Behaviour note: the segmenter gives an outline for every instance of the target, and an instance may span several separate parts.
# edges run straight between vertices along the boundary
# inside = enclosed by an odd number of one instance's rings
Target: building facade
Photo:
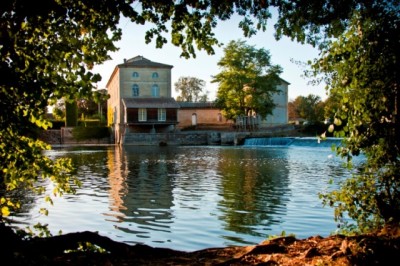
[[[200,129],[204,128],[211,129],[228,129],[232,128],[233,121],[226,119],[222,114],[220,109],[216,107],[213,102],[177,102],[180,106],[178,113],[178,119],[179,123],[176,127],[181,130],[188,129]]]
[[[242,130],[267,128],[272,126],[288,124],[288,87],[289,83],[283,80],[279,86],[279,93],[274,94],[273,99],[276,106],[272,114],[263,119],[256,117],[249,117],[237,119],[236,123],[223,117],[221,110],[215,107],[214,103],[188,102],[176,102],[171,95],[171,75],[172,65],[154,62],[141,56],[136,56],[116,66],[106,86],[109,95],[108,106],[108,124],[113,129],[115,144],[123,144],[126,134],[133,133],[168,133],[188,129]]]
[[[268,115],[265,119],[261,120],[259,127],[259,128],[263,128],[268,127],[279,125],[284,125],[288,124],[289,120],[288,119],[288,92],[290,83],[282,79],[281,78],[281,83],[278,87],[279,92],[274,94],[273,97],[273,101],[276,105],[272,113],[272,115]]]
[[[179,124],[177,126],[178,129],[184,129],[188,128],[199,129],[206,128],[210,129],[241,130],[260,130],[274,126],[284,125],[288,124],[288,86],[291,84],[281,78],[281,83],[278,87],[279,92],[274,94],[273,95],[273,100],[276,105],[271,115],[269,115],[264,119],[257,117],[241,117],[236,119],[236,121],[229,120],[223,117],[221,110],[216,107],[214,103],[210,102],[177,102],[180,106],[178,113],[178,120]]]
[[[178,121],[177,117],[177,113],[179,106],[171,96],[171,70],[173,66],[165,64],[154,62],[141,56],[137,56],[128,60],[124,60],[124,63],[116,66],[106,86],[110,97],[108,101],[108,124],[113,128],[115,141],[118,145],[127,132],[167,132],[173,130]]]

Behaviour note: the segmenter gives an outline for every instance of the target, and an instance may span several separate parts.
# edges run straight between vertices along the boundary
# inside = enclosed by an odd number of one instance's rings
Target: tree
[[[253,46],[248,45],[243,41],[230,41],[224,49],[224,55],[218,63],[218,66],[222,69],[221,72],[214,76],[212,82],[219,83],[216,102],[217,106],[221,108],[226,118],[235,120],[239,116],[249,116],[257,114],[264,118],[271,113],[276,104],[273,103],[272,94],[278,92],[277,87],[280,81],[279,76],[281,72],[280,66],[270,64],[270,53],[263,48],[257,49]]]
[[[294,100],[289,101],[288,104],[288,117],[289,121],[293,121],[298,119],[299,118],[300,118],[299,114],[297,112],[296,106],[297,106],[295,102],[295,101],[297,98],[297,96],[295,100]]]
[[[65,104],[64,100],[60,99],[62,100],[58,100],[57,102],[53,107],[52,111],[54,119],[59,120],[64,120],[65,118]]]
[[[36,186],[38,178],[49,179],[56,185],[52,194],[59,195],[73,191],[78,182],[73,175],[73,168],[70,160],[62,159],[54,161],[43,154],[43,150],[50,149],[49,145],[38,140],[34,134],[34,128],[47,128],[50,124],[45,115],[46,106],[54,104],[64,96],[67,100],[80,98],[89,94],[101,77],[91,72],[92,67],[109,59],[109,53],[118,50],[114,43],[121,39],[121,29],[117,27],[121,16],[127,17],[134,23],[139,24],[152,23],[152,28],[146,32],[146,43],[155,40],[156,47],[160,48],[168,39],[163,35],[169,30],[166,25],[170,23],[171,33],[171,42],[182,49],[182,57],[196,56],[195,47],[212,55],[214,46],[220,45],[213,33],[218,19],[225,20],[230,18],[232,14],[239,13],[244,19],[240,24],[245,36],[251,36],[258,29],[264,29],[269,15],[268,9],[261,8],[251,1],[207,1],[200,3],[196,1],[137,1],[141,4],[138,10],[136,1],[114,0],[102,0],[98,1],[84,0],[73,1],[63,0],[44,0],[39,4],[26,0],[4,0],[0,7],[0,73],[2,78],[0,82],[0,167],[0,186],[8,191],[20,188],[42,192],[45,188]],[[20,204],[1,194],[0,199],[0,217],[1,223]],[[49,195],[46,200],[52,201]]]
[[[78,117],[97,117],[101,119],[101,118],[106,117],[105,116],[107,112],[107,100],[109,96],[106,89],[103,89],[99,90],[92,91],[92,93],[88,96],[77,100],[78,113]]]
[[[201,101],[203,102],[207,101],[207,94],[205,93],[201,95],[205,86],[205,81],[194,77],[180,77],[176,83],[175,84],[175,88],[176,92],[180,92],[180,94],[177,98],[178,101],[191,102],[197,102]]]
[[[298,96],[291,104],[294,108],[295,113],[297,114],[299,118],[302,118],[312,123],[318,122],[324,120],[324,107],[323,109],[324,102],[322,102],[320,97],[316,95],[311,94],[307,96]]]
[[[324,117],[330,121],[331,122],[335,121],[334,120],[335,115],[338,111],[340,107],[340,98],[337,96],[339,95],[329,95],[329,97],[325,100],[324,105]]]
[[[347,226],[344,218],[346,214],[357,222],[358,229],[363,233],[389,224],[398,227],[400,222],[400,146],[399,93],[399,76],[398,72],[400,68],[398,54],[400,31],[399,1],[372,1],[354,10],[342,35],[331,41],[322,51],[321,59],[314,61],[314,70],[324,74],[331,94],[340,101],[334,117],[334,124],[331,128],[342,126],[341,130],[334,132],[337,136],[342,137],[346,136],[345,146],[337,150],[340,154],[348,158],[363,153],[367,158],[365,163],[353,177],[343,182],[340,189],[324,195],[324,200],[336,209],[336,218]]]
[[[65,126],[68,127],[76,127],[78,124],[78,108],[77,101],[73,100],[71,101],[66,101],[65,105],[66,109]]]

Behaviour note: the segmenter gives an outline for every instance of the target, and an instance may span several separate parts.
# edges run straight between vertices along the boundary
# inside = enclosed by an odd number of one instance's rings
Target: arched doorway
[[[197,115],[198,114],[194,113],[192,115],[192,126],[196,126],[197,124]]]

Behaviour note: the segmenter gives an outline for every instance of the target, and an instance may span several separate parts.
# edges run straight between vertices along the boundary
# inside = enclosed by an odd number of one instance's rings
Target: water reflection
[[[120,222],[124,219],[123,211],[128,210],[124,202],[124,195],[128,194],[128,189],[126,179],[128,175],[129,171],[127,160],[126,156],[121,147],[115,145],[114,149],[107,149],[107,158],[108,178],[110,187],[109,191],[110,203],[110,210],[113,211],[109,213],[105,213],[106,216],[110,216],[115,218],[115,220],[111,219],[106,220]]]
[[[120,210],[124,215],[124,224],[116,225],[118,229],[128,233],[133,233],[142,238],[149,237],[150,232],[155,231],[160,231],[171,232],[169,225],[173,217],[171,209],[173,205],[173,197],[172,193],[173,185],[173,180],[168,173],[175,171],[175,163],[169,159],[168,153],[166,149],[156,151],[154,147],[129,147],[121,150],[121,159],[124,160],[128,170],[125,178],[126,186],[126,192],[121,198],[127,208]]]
[[[290,191],[288,188],[288,169],[285,149],[278,154],[272,150],[260,149],[238,149],[230,150],[228,149],[223,151],[219,165],[219,170],[222,174],[222,192],[223,198],[218,206],[221,212],[220,219],[225,222],[225,229],[231,231],[262,237],[266,236],[264,230],[269,230],[271,224],[280,222],[286,210],[285,207],[290,195]]]
[[[284,230],[299,237],[307,237],[315,234],[328,235],[335,227],[331,210],[323,209],[318,198],[318,192],[325,188],[330,177],[338,178],[346,175],[346,171],[328,150],[280,148],[234,147],[168,147],[110,146],[108,147],[92,147],[60,148],[48,152],[50,157],[66,156],[72,159],[83,185],[76,195],[69,195],[57,201],[50,209],[50,216],[46,217],[37,215],[38,208],[43,207],[43,199],[38,197],[30,210],[19,213],[15,219],[16,223],[23,221],[33,224],[38,222],[49,223],[51,231],[56,232],[61,228],[64,233],[87,230],[96,231],[113,239],[130,243],[144,243],[152,246],[167,247],[182,250],[196,250],[211,247],[259,243],[270,235],[275,235]]]

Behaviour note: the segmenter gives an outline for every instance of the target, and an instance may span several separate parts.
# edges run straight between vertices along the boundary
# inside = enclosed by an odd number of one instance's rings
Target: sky
[[[101,65],[95,66],[94,72],[101,74],[103,80],[97,84],[98,89],[106,88],[107,83],[116,65],[124,63],[124,59],[129,59],[139,55],[155,62],[172,65],[172,95],[175,99],[178,94],[175,90],[174,84],[181,77],[195,77],[204,80],[206,85],[204,90],[208,92],[208,99],[214,101],[219,84],[211,83],[212,76],[218,74],[221,70],[216,63],[224,56],[223,50],[224,46],[214,48],[216,54],[210,55],[203,51],[196,51],[196,58],[187,59],[180,57],[181,49],[169,43],[166,44],[160,49],[155,48],[155,42],[145,44],[145,32],[150,26],[137,25],[123,18],[119,25],[122,29],[122,39],[115,45],[120,49],[116,52],[110,54],[112,59],[107,61]],[[325,84],[313,85],[308,84],[309,80],[303,76],[304,68],[293,62],[296,61],[305,62],[313,59],[318,56],[318,50],[309,45],[303,45],[292,41],[288,38],[284,37],[277,42],[274,37],[273,20],[268,21],[267,31],[263,32],[258,32],[256,35],[249,38],[244,37],[242,31],[238,26],[240,18],[234,17],[228,21],[220,22],[215,30],[215,37],[221,42],[226,45],[230,40],[242,40],[258,49],[263,48],[269,51],[271,56],[271,63],[280,65],[284,69],[280,77],[290,83],[289,88],[289,101],[293,100],[298,96],[305,96],[312,94],[320,96],[323,101],[327,98],[325,88]],[[170,40],[169,35],[166,39]]]

